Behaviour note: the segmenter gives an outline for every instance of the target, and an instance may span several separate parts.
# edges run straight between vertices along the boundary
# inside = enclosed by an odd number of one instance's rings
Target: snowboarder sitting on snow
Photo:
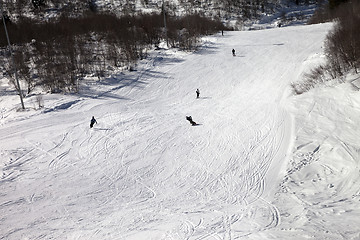
[[[234,57],[235,55],[235,49],[232,49],[232,53]]]
[[[94,117],[93,115],[90,123],[90,127],[91,129],[96,122],[97,125],[97,122],[95,118]]]
[[[191,116],[186,116],[186,120],[188,120],[193,126],[196,125],[197,125],[196,122],[193,121]]]
[[[200,93],[199,89],[196,90],[197,98],[199,98]]]

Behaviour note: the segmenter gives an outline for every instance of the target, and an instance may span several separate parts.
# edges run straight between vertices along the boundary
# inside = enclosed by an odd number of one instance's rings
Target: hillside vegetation
[[[177,47],[184,50],[191,50],[197,47],[200,36],[214,33],[224,29],[223,25],[218,21],[207,19],[198,15],[191,15],[179,18],[167,17],[167,27],[166,32],[163,26],[163,17],[159,14],[117,17],[112,14],[90,14],[75,18],[65,16],[46,22],[40,22],[27,18],[15,23],[8,23],[8,29],[12,39],[12,43],[16,44],[14,48],[15,63],[18,69],[19,77],[26,82],[28,95],[37,85],[51,92],[58,92],[63,91],[74,92],[78,90],[79,81],[86,75],[94,75],[100,78],[105,76],[107,71],[118,67],[127,68],[133,71],[137,60],[146,57],[148,49],[158,46],[160,42],[166,39],[170,47]],[[14,81],[14,69],[9,59],[5,63],[6,74]],[[5,37],[1,42],[1,46],[7,46]],[[5,35],[2,28],[0,34]]]
[[[310,4],[323,2],[323,0],[170,0],[87,0],[33,0],[29,1],[23,0],[16,0],[14,1],[7,1],[3,4],[4,9],[11,13],[12,15],[20,18],[26,16],[36,17],[40,19],[46,17],[52,17],[64,14],[69,14],[75,16],[82,15],[85,11],[100,12],[112,12],[119,16],[124,15],[129,15],[145,13],[161,13],[164,2],[167,13],[174,16],[193,14],[198,14],[212,18],[218,17],[223,19],[238,18],[255,18],[265,14],[273,13],[277,8],[281,8],[290,4]]]
[[[308,73],[306,75],[303,81],[293,84],[294,93],[300,94],[307,91],[317,85],[317,84],[336,79],[343,81],[344,76],[349,73],[358,73],[360,68],[360,2],[354,1],[333,1],[329,1],[329,4],[319,10],[314,16],[311,22],[315,23],[333,20],[335,23],[334,27],[328,34],[324,43],[326,62],[314,68]]]
[[[222,30],[231,30],[230,22],[244,22],[250,19],[258,19],[262,16],[274,13],[276,8],[280,8],[288,4],[311,4],[319,1],[299,0],[253,0],[229,0],[225,1],[215,0],[195,0],[163,1],[147,0],[129,1],[83,0],[71,1],[49,0],[35,0],[29,1],[17,0],[3,2],[4,18],[13,46],[15,62],[19,78],[27,90],[21,94],[29,94],[38,86],[49,92],[77,92],[80,81],[87,75],[96,76],[100,79],[116,68],[134,70],[137,60],[145,58],[148,50],[159,47],[160,43],[166,42],[168,47],[176,47],[182,50],[193,50],[197,48],[201,36],[212,34]],[[0,38],[3,71],[8,79],[15,84],[15,69],[8,55],[7,43],[6,38]],[[0,28],[0,35],[5,36],[4,28]]]

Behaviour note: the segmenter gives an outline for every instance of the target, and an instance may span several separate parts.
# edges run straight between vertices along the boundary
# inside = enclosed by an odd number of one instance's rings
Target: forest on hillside
[[[35,20],[26,19],[15,24],[9,23],[7,29],[12,38],[14,59],[20,80],[26,82],[27,89],[25,94],[30,94],[37,86],[41,86],[44,90],[51,92],[78,92],[79,81],[87,75],[96,76],[100,79],[106,76],[107,72],[118,68],[135,70],[136,61],[147,57],[147,50],[158,47],[162,41],[167,41],[168,47],[176,47],[183,50],[195,50],[201,36],[215,33],[225,28],[219,21],[210,20],[196,15],[192,15],[180,18],[167,18],[167,26],[166,31],[163,25],[163,16],[159,14],[117,17],[110,14],[91,14],[76,18],[72,18],[64,16],[56,20],[40,23]],[[6,74],[16,86],[13,65],[6,50],[6,39],[2,38],[1,45],[3,49],[2,53]],[[0,34],[5,35],[2,29]]]
[[[358,74],[360,69],[360,1],[342,0],[330,0],[327,4],[317,10],[311,19],[310,24],[321,23],[323,22],[334,21],[334,28],[330,31],[326,37],[324,45],[324,50],[326,59],[325,63],[315,67],[305,75],[303,81],[292,84],[293,89],[296,94],[301,94],[313,88],[319,84],[336,79],[341,82],[344,81],[346,74]]]
[[[148,49],[158,48],[160,43],[166,42],[168,47],[176,47],[182,50],[192,50],[196,49],[202,36],[215,33],[224,30],[230,30],[224,23],[231,18],[241,22],[247,19],[255,19],[265,14],[273,12],[275,8],[288,4],[307,4],[324,2],[321,0],[175,0],[171,1],[153,0],[71,0],[4,0],[1,6],[3,11],[1,25],[5,25],[11,39],[12,49],[15,65],[11,60],[4,28],[0,27],[0,55],[3,67],[1,70],[6,78],[19,90],[16,79],[17,76],[26,88],[21,94],[30,94],[37,86],[49,92],[78,92],[80,81],[86,76],[96,76],[100,79],[116,68],[135,70],[136,62],[140,59],[146,58]]]
[[[86,11],[99,12],[111,12],[118,16],[125,15],[131,15],[145,13],[160,13],[164,7],[166,10],[167,14],[174,16],[197,14],[212,18],[218,17],[223,19],[238,18],[244,19],[249,18],[256,18],[268,13],[273,13],[276,8],[283,7],[292,4],[304,5],[305,4],[322,4],[326,0],[170,0],[79,0],[4,0],[3,9],[10,13],[15,18],[27,17],[31,16],[35,18],[52,17],[64,14],[76,16],[81,15]]]

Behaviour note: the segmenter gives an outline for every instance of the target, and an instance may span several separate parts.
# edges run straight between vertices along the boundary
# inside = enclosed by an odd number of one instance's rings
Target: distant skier
[[[90,128],[92,128],[96,122],[97,125],[97,122],[95,118],[94,117],[93,115],[90,123]]]
[[[191,125],[195,126],[193,125],[197,125],[197,123],[193,121],[191,116],[186,116],[186,120],[188,120],[191,124]]]
[[[198,88],[196,91],[197,98],[199,98],[200,94],[200,92]]]
[[[236,56],[235,51],[235,49],[232,49],[232,52],[233,56]]]

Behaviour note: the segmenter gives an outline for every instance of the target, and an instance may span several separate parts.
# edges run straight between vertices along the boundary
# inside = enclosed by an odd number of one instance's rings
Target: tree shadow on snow
[[[136,74],[130,74],[118,73],[110,77],[100,80],[95,83],[91,85],[91,84],[82,85],[80,91],[80,96],[90,98],[96,99],[107,98],[112,98],[122,100],[130,100],[129,98],[119,95],[116,91],[126,87],[132,87],[139,88],[143,89],[148,84],[148,80],[161,77],[165,74],[156,71],[150,70],[145,70],[143,71],[136,71]],[[101,87],[98,86],[107,86],[111,88],[106,90],[101,91]]]
[[[186,60],[178,58],[172,56],[162,55],[157,55],[153,60],[153,66],[157,66],[159,65],[163,66],[166,65],[170,65],[180,63]]]
[[[55,111],[68,109],[72,106],[79,102],[81,100],[75,100],[73,101],[67,102],[54,107],[52,108],[46,109],[42,112],[45,113],[53,112]]]
[[[209,43],[211,44],[207,43],[210,45],[206,45],[202,47],[201,47],[194,52],[195,54],[204,55],[209,55],[216,54],[218,51],[219,47],[216,47],[214,43]]]

